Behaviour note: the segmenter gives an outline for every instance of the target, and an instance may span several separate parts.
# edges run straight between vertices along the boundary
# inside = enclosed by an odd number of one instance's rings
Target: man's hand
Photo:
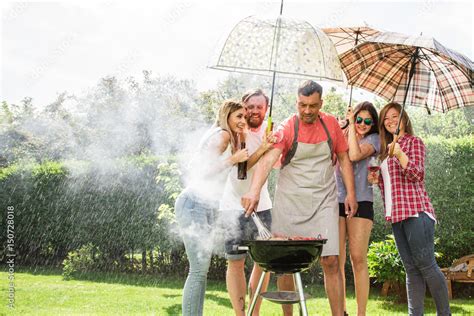
[[[353,195],[347,195],[344,203],[345,205],[345,212],[348,218],[352,218],[356,213],[358,208],[358,204],[355,196]]]
[[[257,208],[260,196],[260,193],[250,191],[241,197],[241,205],[244,207],[245,211],[245,217],[248,217]]]

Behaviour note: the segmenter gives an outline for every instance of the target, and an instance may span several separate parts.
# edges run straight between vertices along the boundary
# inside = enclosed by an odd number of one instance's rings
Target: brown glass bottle
[[[238,179],[241,180],[245,180],[247,177],[247,161],[243,161],[245,162],[239,162],[238,165]],[[245,149],[246,145],[246,143],[245,142],[241,142],[240,145],[240,149]]]

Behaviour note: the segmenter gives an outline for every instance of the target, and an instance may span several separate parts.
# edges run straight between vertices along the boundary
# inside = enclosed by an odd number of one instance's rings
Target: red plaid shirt
[[[421,212],[431,213],[435,218],[434,210],[425,188],[424,178],[425,168],[425,147],[421,139],[412,135],[405,134],[398,141],[402,151],[408,156],[409,160],[406,170],[402,168],[400,163],[396,157],[387,158],[388,170],[390,175],[392,196],[392,208],[390,217],[386,217],[387,221],[394,223],[404,220]],[[382,176],[380,172],[379,179],[379,187],[384,198],[384,185]]]

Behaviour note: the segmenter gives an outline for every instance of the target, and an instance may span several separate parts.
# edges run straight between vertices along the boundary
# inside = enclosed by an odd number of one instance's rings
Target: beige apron
[[[338,218],[339,214],[336,185],[332,160],[332,154],[328,145],[328,140],[317,144],[298,143],[295,154],[289,164],[280,171],[276,189],[274,207],[272,211],[272,232],[289,236],[317,237],[319,234],[328,240],[323,249],[322,256],[339,255],[339,249]]]

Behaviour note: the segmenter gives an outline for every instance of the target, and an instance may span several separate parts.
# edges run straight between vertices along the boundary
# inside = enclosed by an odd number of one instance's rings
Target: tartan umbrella
[[[358,26],[354,27],[342,27],[324,28],[322,29],[329,37],[334,44],[339,55],[351,49],[359,44],[367,41],[367,39],[371,37],[380,33],[380,31],[371,28],[366,26]],[[351,107],[353,91],[353,87],[351,84],[350,91],[349,102],[348,107]],[[343,129],[347,128],[349,124],[349,120],[346,119],[344,125],[340,127]]]
[[[332,42],[324,32],[305,21],[282,17],[282,6],[278,18],[270,18],[251,16],[244,19],[237,24],[228,36],[220,53],[209,67],[213,69],[261,75],[272,76],[272,84],[268,125],[270,129],[275,79],[276,73],[280,76],[294,78],[312,78],[337,82],[343,82],[343,74],[341,69],[337,52]]]
[[[445,113],[450,110],[474,105],[473,86],[473,62],[467,57],[444,46],[434,39],[421,36],[414,37],[396,33],[386,32],[372,37],[367,41],[344,53],[340,57],[341,65],[349,84],[368,90],[386,99],[402,104],[402,117],[405,105],[420,106],[426,108],[430,114],[431,110]],[[400,123],[399,119],[395,140],[398,138]]]

